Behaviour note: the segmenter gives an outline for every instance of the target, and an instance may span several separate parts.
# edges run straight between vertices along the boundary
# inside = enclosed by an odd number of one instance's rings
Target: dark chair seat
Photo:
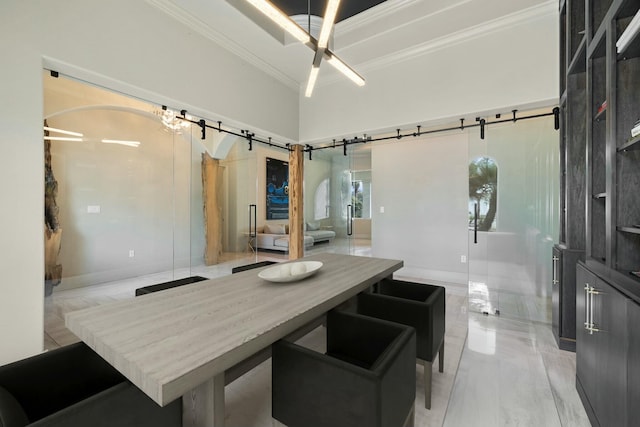
[[[47,427],[51,426],[66,427],[178,427],[182,425],[182,406],[180,398],[164,407],[160,407],[83,343],[78,343],[38,355],[0,367],[0,427]]]
[[[431,409],[431,387],[432,365],[437,354],[439,357],[439,371],[443,373],[444,359],[445,312],[445,287],[388,279],[383,279],[378,285],[375,293],[362,293],[358,296],[357,311],[362,314],[415,327],[417,339],[416,357],[424,363],[425,398],[425,405],[426,409]]]
[[[281,339],[273,345],[272,366],[272,415],[275,421],[290,427],[399,427],[405,425],[413,425],[415,394],[415,330],[410,327],[357,314],[333,310],[327,314],[327,353],[323,354]]]

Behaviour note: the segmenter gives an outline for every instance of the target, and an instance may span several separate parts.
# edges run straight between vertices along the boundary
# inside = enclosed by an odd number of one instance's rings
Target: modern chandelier
[[[328,49],[328,44],[341,0],[327,0],[327,4],[320,33],[317,40],[313,37],[299,25],[272,3],[268,0],[246,0],[262,13],[277,24],[288,33],[298,40],[311,48],[315,53],[306,87],[305,96],[311,97],[318,75],[320,64],[323,58],[335,68],[359,86],[364,86],[365,82],[364,78],[355,71]]]

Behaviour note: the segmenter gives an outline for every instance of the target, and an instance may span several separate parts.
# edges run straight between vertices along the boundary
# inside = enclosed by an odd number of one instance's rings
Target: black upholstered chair
[[[377,286],[375,293],[362,293],[358,296],[357,309],[358,313],[412,326],[416,329],[417,344],[416,349],[416,357],[424,363],[425,399],[425,408],[431,409],[431,389],[432,365],[435,360],[436,355],[439,355],[439,371],[443,373],[444,355],[445,315],[445,287],[388,279],[383,279]]]
[[[402,325],[352,313],[334,310],[327,314],[327,353],[323,354],[283,340],[277,342],[273,345],[272,360],[272,415],[275,425],[285,425],[290,427],[390,427],[413,426],[415,394],[415,332],[413,328]]]
[[[182,405],[179,399],[164,407],[160,407],[83,343],[78,343],[0,367],[0,427],[153,427],[178,427],[182,425]]]
[[[239,266],[232,268],[232,274],[238,273],[240,272],[249,270],[266,266],[271,265],[277,263],[274,261],[260,261],[262,262],[258,262],[246,265]]]

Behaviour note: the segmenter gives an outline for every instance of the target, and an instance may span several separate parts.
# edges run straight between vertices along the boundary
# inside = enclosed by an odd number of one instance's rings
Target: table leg
[[[183,427],[224,427],[225,419],[225,405],[224,390],[225,382],[224,373],[221,373],[184,395],[182,399],[183,405]]]

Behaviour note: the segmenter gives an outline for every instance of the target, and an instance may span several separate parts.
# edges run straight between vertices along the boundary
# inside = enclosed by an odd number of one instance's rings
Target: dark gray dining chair
[[[273,345],[272,364],[272,414],[274,426],[303,427],[390,427],[413,426],[414,418],[415,386],[415,333],[414,328],[353,313],[334,310],[327,314],[327,350],[324,354],[281,339]]]
[[[431,409],[432,379],[432,366],[436,356],[439,355],[439,372],[443,372],[444,366],[445,306],[445,287],[426,284],[395,280],[387,278],[378,283],[373,293],[365,292],[358,295],[357,302],[357,312],[366,315],[415,327],[417,336],[416,357],[424,364],[425,402],[425,408]]]
[[[0,367],[0,427],[178,427],[182,425],[182,404],[180,398],[164,407],[159,406],[83,343],[76,343]]]

